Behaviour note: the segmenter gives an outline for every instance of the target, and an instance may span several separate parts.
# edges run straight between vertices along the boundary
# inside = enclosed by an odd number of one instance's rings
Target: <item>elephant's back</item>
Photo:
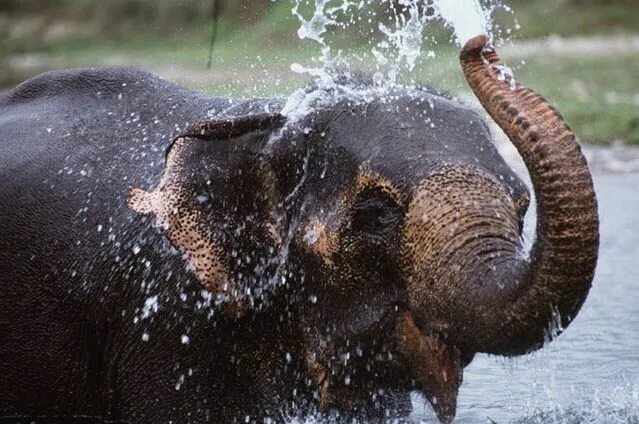
[[[38,174],[37,178],[57,173],[71,175],[77,173],[89,180],[118,171],[132,178],[154,178],[161,167],[164,151],[171,139],[192,122],[205,118],[208,111],[225,107],[230,101],[208,98],[201,94],[186,90],[142,71],[130,68],[92,68],[49,72],[26,81],[0,98],[0,127],[3,136],[0,140],[0,174],[3,178],[3,189],[8,184],[35,184],[28,176]],[[77,180],[66,184],[78,186]]]
[[[189,124],[207,117],[207,112],[226,108],[230,102],[186,90],[141,71],[125,68],[103,68],[51,72],[35,77],[0,97],[0,278],[0,372],[7,381],[6,387],[21,389],[12,394],[0,388],[0,413],[38,409],[38,403],[65,404],[68,393],[56,393],[66,382],[93,396],[102,376],[88,372],[97,369],[107,330],[100,314],[106,314],[120,298],[124,310],[131,303],[141,303],[133,297],[124,298],[123,290],[135,293],[144,279],[151,280],[150,272],[162,272],[148,269],[148,262],[160,262],[169,247],[151,224],[128,209],[126,203],[130,186],[148,187],[156,185],[163,170],[165,150],[173,138]],[[167,266],[177,266],[176,258],[168,258]]]
[[[0,206],[3,231],[0,237],[0,261],[10,269],[4,276],[22,277],[48,269],[47,275],[70,265],[65,259],[72,251],[76,263],[104,243],[98,236],[116,221],[126,217],[125,205],[129,187],[134,185],[145,186],[154,183],[162,172],[164,150],[174,136],[190,122],[201,118],[211,108],[222,102],[183,89],[138,70],[126,68],[102,68],[59,71],[43,74],[25,82],[0,99]]]

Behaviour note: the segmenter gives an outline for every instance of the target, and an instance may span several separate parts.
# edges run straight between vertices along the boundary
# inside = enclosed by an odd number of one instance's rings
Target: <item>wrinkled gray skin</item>
[[[519,239],[528,196],[525,186],[497,154],[485,122],[477,113],[445,97],[425,90],[397,91],[390,102],[377,99],[361,105],[343,101],[321,108],[298,123],[257,126],[239,134],[190,136],[171,142],[195,123],[277,112],[283,106],[279,100],[234,101],[208,98],[132,69],[109,68],[53,72],[36,77],[0,98],[0,396],[0,416],[79,418],[136,422],[200,422],[263,421],[263,417],[336,411],[373,420],[405,416],[410,410],[409,391],[418,389],[431,401],[442,422],[452,420],[462,369],[479,350],[514,355],[540,346],[536,335],[490,345],[475,336],[474,320],[486,311],[473,312],[473,302],[491,299],[505,287],[510,297],[525,281],[503,279],[525,267]],[[130,205],[131,188],[153,191],[165,175],[165,152],[170,159],[177,145],[186,161],[180,165],[180,189],[187,199],[174,212],[194,211],[199,224],[211,229],[211,238],[232,292],[217,298],[220,291],[197,278],[183,247],[169,237],[154,215]],[[511,259],[504,270],[480,265],[481,275],[498,274],[494,281],[466,278],[473,261],[455,263],[450,257],[469,253],[463,247],[485,237],[489,249],[502,224]],[[479,231],[462,242],[453,228],[427,222],[428,201],[419,203],[422,195],[463,216],[498,215],[490,237]],[[448,237],[460,248],[434,259]]]

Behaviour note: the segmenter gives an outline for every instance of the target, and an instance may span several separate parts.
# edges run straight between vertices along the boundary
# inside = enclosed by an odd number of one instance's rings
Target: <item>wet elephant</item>
[[[509,356],[536,350],[570,324],[585,299],[592,280],[598,248],[597,208],[590,175],[573,133],[553,107],[531,91],[504,78],[496,54],[483,36],[469,41],[460,56],[465,76],[486,110],[518,148],[529,170],[536,195],[538,220],[534,245],[527,255],[521,241],[523,218],[529,203],[528,189],[498,155],[483,117],[474,110],[434,91],[399,88],[358,100],[337,97],[296,119],[282,117],[282,100],[237,101],[209,98],[131,69],[109,68],[53,72],[31,79],[0,98],[0,268],[0,416],[48,419],[141,422],[254,422],[315,413],[382,420],[410,413],[410,392],[417,389],[430,401],[442,423],[453,420],[463,369],[478,351]],[[367,83],[351,81],[362,91]]]

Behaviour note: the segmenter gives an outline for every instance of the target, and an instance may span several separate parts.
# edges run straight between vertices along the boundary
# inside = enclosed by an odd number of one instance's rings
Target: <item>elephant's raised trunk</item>
[[[501,66],[498,57],[486,36],[478,36],[467,43],[460,55],[462,67],[469,84],[486,110],[503,130],[520,153],[529,171],[537,200],[537,218],[536,237],[527,264],[508,277],[520,283],[517,295],[495,301],[482,314],[482,331],[474,342],[478,351],[506,355],[516,355],[541,347],[545,341],[570,323],[580,309],[590,288],[597,258],[599,239],[597,205],[590,173],[574,134],[558,112],[536,93],[514,82]]]

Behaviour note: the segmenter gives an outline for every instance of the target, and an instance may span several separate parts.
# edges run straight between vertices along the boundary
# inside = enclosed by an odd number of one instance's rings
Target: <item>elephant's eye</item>
[[[211,199],[209,194],[207,193],[202,193],[195,196],[196,203],[200,205],[207,205],[210,203]]]
[[[401,206],[397,204],[395,200],[382,190],[377,188],[370,188],[364,190],[358,194],[356,201],[354,205],[351,226],[352,230],[375,240],[387,240],[394,235],[396,235],[403,216],[403,210]]]

